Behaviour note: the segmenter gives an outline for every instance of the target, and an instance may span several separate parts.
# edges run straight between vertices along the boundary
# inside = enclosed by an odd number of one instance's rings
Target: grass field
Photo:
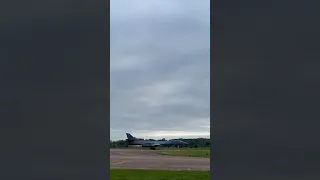
[[[179,150],[210,150],[210,148],[206,147],[192,148],[184,147],[180,147]],[[148,150],[151,148],[145,147],[120,147],[118,148],[109,148],[112,149],[144,149]],[[174,147],[156,147],[156,150],[178,150],[178,148]]]
[[[210,172],[208,171],[179,171],[159,170],[136,170],[116,169],[111,169],[110,172],[111,172],[110,179],[113,180],[209,180],[210,178]]]
[[[185,147],[180,147],[179,149],[175,147],[158,147],[155,149],[160,150],[209,150],[210,152],[210,148],[206,147],[193,148]]]
[[[203,157],[210,158],[210,150],[198,150],[184,149],[186,150],[172,151],[160,152],[158,153],[164,155],[179,156],[196,157]]]

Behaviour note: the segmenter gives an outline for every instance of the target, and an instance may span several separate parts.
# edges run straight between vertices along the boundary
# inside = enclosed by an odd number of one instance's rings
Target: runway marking
[[[119,161],[111,164],[112,166],[117,165],[123,164],[131,161]]]

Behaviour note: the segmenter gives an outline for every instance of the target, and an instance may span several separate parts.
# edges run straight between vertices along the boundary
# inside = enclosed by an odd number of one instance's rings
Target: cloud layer
[[[210,132],[210,36],[209,1],[183,0],[172,1],[138,0],[133,2],[128,0],[113,1],[111,3],[111,80],[111,123],[111,139],[125,139],[125,132],[129,132],[138,137],[144,138],[153,137],[165,138],[188,137],[208,137]]]

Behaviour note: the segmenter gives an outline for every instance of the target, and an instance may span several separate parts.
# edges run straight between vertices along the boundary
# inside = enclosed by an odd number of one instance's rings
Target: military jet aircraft
[[[143,147],[150,147],[150,149],[154,149],[159,146],[174,146],[179,147],[189,144],[180,140],[146,140],[138,139],[134,137],[129,133],[126,133],[128,144],[129,145],[139,145]]]

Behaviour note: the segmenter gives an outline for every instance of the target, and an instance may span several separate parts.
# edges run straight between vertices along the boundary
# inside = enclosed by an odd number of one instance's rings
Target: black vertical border
[[[211,142],[211,179],[255,179],[307,180],[320,179],[319,136],[319,93],[320,89],[319,82],[319,50],[319,35],[320,27],[319,23],[315,23],[319,17],[319,5],[314,1],[257,1],[251,0],[239,1],[235,0],[227,1],[221,1],[215,0],[211,5]]]
[[[106,104],[107,102],[106,111],[106,117],[107,115],[106,122],[107,120],[106,127],[106,132],[107,136],[106,137],[108,138],[106,142],[106,146],[107,166],[107,172],[106,176],[110,179],[110,144],[110,134],[111,130],[110,125],[110,82],[111,75],[110,70],[110,28],[110,7],[111,9],[110,2],[112,0],[107,0],[106,7],[106,16],[107,14],[106,25],[107,34],[106,43],[107,41],[106,51],[107,59],[106,57],[107,63],[106,71],[107,81],[107,97]]]
[[[109,149],[110,135],[109,105],[110,51],[109,43],[110,39],[110,5],[109,0],[90,1],[86,0],[57,0],[45,1],[37,0],[32,2],[22,1],[7,1],[1,2],[0,20],[0,74],[1,86],[0,90],[1,116],[0,136],[1,140],[1,162],[0,179],[88,179],[110,179]]]
[[[213,101],[214,96],[213,89],[214,78],[213,74],[214,68],[213,70],[214,65],[213,50],[213,34],[214,22],[216,15],[214,9],[214,2],[212,1],[210,1],[210,141],[211,139],[210,148],[210,179],[214,179],[215,168],[214,167],[214,161],[215,159],[213,155],[215,146],[214,145],[214,137],[213,120],[214,122],[213,110],[214,106]]]

